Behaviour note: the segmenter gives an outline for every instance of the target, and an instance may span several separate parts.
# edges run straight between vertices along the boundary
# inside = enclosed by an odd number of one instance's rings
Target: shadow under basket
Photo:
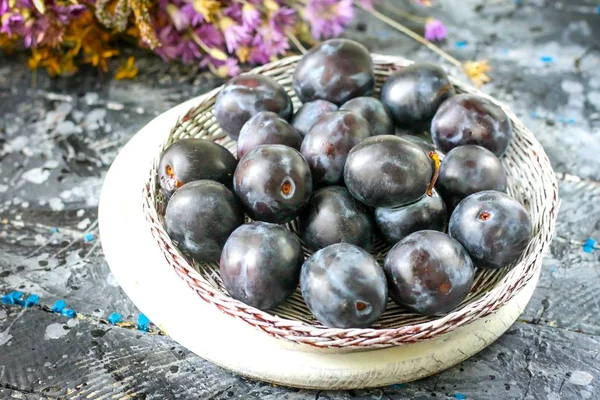
[[[181,117],[157,152],[143,192],[143,205],[149,228],[166,259],[180,277],[205,301],[217,307],[221,312],[244,321],[269,335],[294,342],[320,347],[344,348],[348,350],[387,347],[427,340],[483,318],[497,310],[517,294],[537,273],[541,267],[543,256],[552,239],[558,207],[558,189],[554,173],[542,146],[507,107],[479,91],[450,77],[457,93],[473,93],[488,99],[500,106],[510,117],[515,136],[510,146],[501,160],[508,176],[508,194],[522,203],[529,212],[533,223],[533,236],[520,258],[513,264],[497,270],[477,270],[471,292],[461,305],[446,315],[431,317],[420,316],[398,306],[390,300],[386,310],[374,326],[367,329],[339,329],[323,327],[312,315],[303,300],[299,289],[283,304],[268,312],[256,309],[230,297],[224,289],[217,263],[198,263],[181,253],[172,242],[164,228],[164,214],[166,203],[157,181],[157,168],[160,157],[165,148],[177,140],[187,138],[201,138],[214,141],[226,147],[235,155],[236,143],[222,132],[214,117],[214,104],[221,87],[214,90],[202,97],[200,103]],[[294,56],[256,68],[251,72],[271,77],[284,87],[292,99],[296,110],[301,104],[292,87],[293,74],[300,57]],[[399,57],[374,55],[376,86],[376,97],[389,74],[413,62]],[[371,252],[381,264],[386,255],[389,246],[380,241]],[[297,233],[297,223],[293,221],[286,226]],[[305,247],[305,257],[312,253]]]

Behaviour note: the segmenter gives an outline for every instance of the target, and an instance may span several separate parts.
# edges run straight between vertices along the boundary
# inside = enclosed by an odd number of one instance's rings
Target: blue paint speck
[[[523,1],[521,0],[515,0],[515,4],[518,5],[522,5],[523,3]]]
[[[454,393],[454,398],[458,399],[459,400],[464,400],[468,397],[465,395],[460,393],[456,393],[455,395]]]
[[[60,230],[56,227],[53,227],[49,230],[53,233],[56,233]]]
[[[554,57],[550,56],[542,56],[541,58],[540,56],[540,61],[544,62],[545,63],[550,63],[554,62]]]
[[[119,313],[113,312],[108,317],[108,321],[112,324],[116,324],[121,321],[122,317],[123,316]]]
[[[536,111],[532,111],[530,114],[531,117],[535,119],[538,118],[538,115]]]
[[[402,389],[404,388],[405,384],[394,384],[390,386],[392,388],[397,390]]]
[[[149,330],[149,326],[150,320],[142,313],[140,313],[138,317],[138,321],[137,324],[138,330],[143,331],[147,331]]]
[[[588,238],[583,245],[583,251],[587,253],[592,253],[594,249],[596,242],[593,238]]]
[[[596,14],[600,15],[600,5],[596,7]]]
[[[63,310],[66,306],[66,302],[63,300],[57,300],[51,309],[52,312],[62,312]]]
[[[573,118],[569,118],[567,121],[568,123],[572,125],[576,123],[576,120]]]
[[[22,299],[23,295],[23,293],[19,291],[14,291],[10,293],[9,294],[2,297],[2,303],[7,304],[11,304],[24,305],[24,303]]]
[[[37,304],[39,301],[39,296],[34,294],[30,294],[26,299],[24,303],[25,307],[30,307]]]
[[[90,233],[86,234],[85,234],[83,238],[85,242],[90,242],[94,240],[94,234]]]
[[[465,48],[468,44],[468,42],[466,41],[457,41],[455,44],[456,47],[459,48]]]
[[[61,313],[63,313],[61,314],[70,318],[75,318],[76,314],[77,313],[73,310],[71,309],[63,309]]]

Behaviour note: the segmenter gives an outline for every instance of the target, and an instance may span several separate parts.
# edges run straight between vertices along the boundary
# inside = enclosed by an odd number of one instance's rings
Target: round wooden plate
[[[433,339],[413,344],[388,348],[358,351],[343,349],[321,349],[274,338],[245,323],[220,312],[215,306],[206,303],[181,280],[166,261],[152,236],[142,211],[142,189],[148,175],[154,154],[180,115],[184,115],[192,106],[199,103],[201,96],[181,104],[157,117],[136,134],[117,156],[105,179],[99,205],[99,218],[101,242],[108,264],[122,288],[143,313],[175,340],[201,357],[225,368],[245,376],[277,384],[302,388],[327,389],[352,389],[382,386],[414,380],[434,374],[460,362],[477,353],[502,335],[521,314],[531,297],[539,277],[539,272],[523,290],[496,312],[475,322]]]

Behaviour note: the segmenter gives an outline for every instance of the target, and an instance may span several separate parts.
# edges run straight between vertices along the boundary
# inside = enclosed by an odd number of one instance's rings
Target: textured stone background
[[[444,20],[449,29],[449,40],[442,46],[461,60],[488,59],[493,67],[493,82],[483,89],[510,105],[542,142],[559,177],[562,203],[557,226],[557,237],[545,259],[541,280],[525,314],[503,337],[476,356],[444,372],[417,382],[372,390],[339,392],[292,390],[244,379],[200,359],[168,338],[101,323],[112,311],[122,313],[125,320],[135,321],[139,312],[118,286],[103,257],[98,238],[86,243],[84,233],[96,233],[97,203],[103,177],[116,154],[132,135],[153,117],[179,103],[219,85],[221,81],[198,70],[163,64],[154,56],[125,49],[139,58],[140,76],[133,81],[117,82],[90,69],[70,79],[51,80],[40,71],[35,88],[22,56],[0,57],[0,288],[0,295],[16,290],[40,295],[42,305],[51,305],[58,299],[66,299],[68,306],[87,318],[78,322],[40,308],[25,310],[21,307],[0,305],[0,398],[47,398],[232,399],[429,399],[600,399],[600,251],[584,252],[580,244],[588,238],[600,239],[600,17],[596,12],[597,2],[573,1],[445,0],[429,11]],[[362,12],[346,35],[365,43],[373,52],[402,55],[412,59],[439,61],[433,53]],[[425,10],[396,0],[382,7],[390,17],[398,6],[417,13]]]

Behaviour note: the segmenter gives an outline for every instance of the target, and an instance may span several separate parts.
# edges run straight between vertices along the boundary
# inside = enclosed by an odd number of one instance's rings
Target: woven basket
[[[385,312],[373,327],[368,329],[333,329],[322,326],[312,315],[305,304],[298,288],[288,301],[270,312],[264,312],[231,298],[224,289],[217,263],[198,263],[185,256],[175,247],[164,228],[164,214],[166,202],[162,195],[156,178],[159,159],[164,149],[175,141],[185,138],[202,138],[215,141],[235,154],[236,142],[228,138],[221,130],[214,117],[214,105],[220,87],[202,97],[199,104],[178,120],[157,153],[143,192],[143,207],[151,231],[167,261],[181,278],[205,301],[215,306],[224,313],[241,320],[275,337],[315,346],[354,349],[385,347],[421,341],[446,333],[488,315],[501,307],[523,288],[539,271],[544,253],[552,239],[558,207],[558,191],[554,173],[542,146],[507,107],[472,87],[450,78],[458,93],[473,93],[488,99],[502,107],[511,119],[515,138],[501,161],[508,175],[508,193],[522,203],[530,212],[533,224],[533,237],[519,260],[511,267],[494,270],[477,270],[472,291],[462,304],[453,311],[441,317],[425,317],[414,314],[390,301]],[[300,56],[294,56],[254,69],[251,73],[258,73],[271,77],[281,84],[291,96],[296,110],[301,105],[292,88],[293,73]],[[376,95],[390,73],[413,62],[399,57],[373,55],[376,80]],[[381,263],[390,247],[380,241],[372,253]],[[297,225],[295,221],[288,224],[290,230],[297,232]],[[311,253],[304,248],[306,257]]]

